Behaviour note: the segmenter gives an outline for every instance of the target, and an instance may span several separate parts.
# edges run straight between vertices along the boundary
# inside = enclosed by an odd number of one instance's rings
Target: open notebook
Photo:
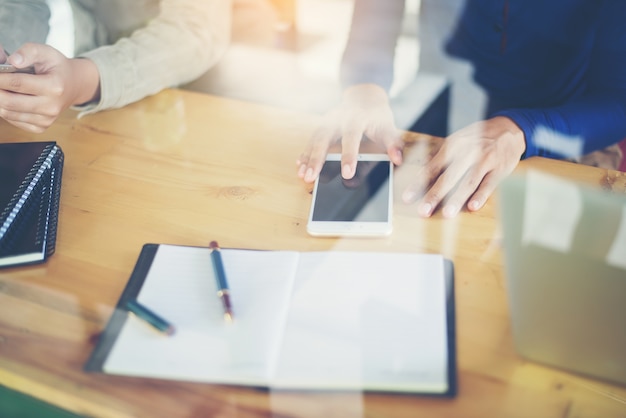
[[[445,395],[454,395],[456,388],[453,279],[452,264],[439,255],[399,253],[262,251],[227,249],[221,251],[229,283],[235,319],[231,324],[224,322],[223,308],[216,294],[216,287],[208,248],[146,244],[117,307],[85,369],[113,374],[282,389],[348,390],[383,391]],[[177,332],[169,337],[158,334],[123,309],[127,301],[134,298],[175,325]]]

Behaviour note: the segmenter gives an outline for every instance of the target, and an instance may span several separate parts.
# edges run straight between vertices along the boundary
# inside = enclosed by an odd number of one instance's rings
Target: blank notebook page
[[[217,295],[209,251],[205,248],[160,245],[138,297],[139,301],[175,325],[177,332],[171,337],[162,336],[132,316],[128,318],[103,368],[109,373],[198,381],[296,388],[352,388],[442,392],[447,389],[447,351],[446,295],[443,258],[437,255],[341,252],[313,252],[221,250],[231,293],[235,321],[230,325],[223,319],[223,308]]]

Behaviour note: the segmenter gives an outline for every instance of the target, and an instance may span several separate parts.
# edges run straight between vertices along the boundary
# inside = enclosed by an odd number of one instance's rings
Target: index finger
[[[341,172],[344,179],[350,179],[355,176],[358,156],[360,145],[363,135],[363,130],[352,128],[344,131],[341,139],[342,145],[342,159],[341,157],[342,168]]]
[[[33,73],[25,69],[21,70],[17,70],[15,71],[3,74],[0,78],[0,89],[16,93],[31,95],[40,95],[45,88],[45,84],[41,84],[43,83],[35,77],[31,77]]]

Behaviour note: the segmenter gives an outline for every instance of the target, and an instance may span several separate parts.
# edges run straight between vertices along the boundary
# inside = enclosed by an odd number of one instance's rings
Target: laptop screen
[[[574,371],[620,382],[626,382],[626,255],[626,194],[611,193],[574,183],[559,177],[536,171],[528,171],[524,174],[511,176],[501,184],[499,192],[500,220],[502,224],[506,281],[514,342],[518,352],[528,359]]]

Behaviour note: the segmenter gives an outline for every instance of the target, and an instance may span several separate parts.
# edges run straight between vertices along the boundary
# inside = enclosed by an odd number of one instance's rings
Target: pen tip
[[[211,241],[209,245],[209,248],[215,250],[215,249],[219,249],[219,245],[218,245],[217,241]]]

